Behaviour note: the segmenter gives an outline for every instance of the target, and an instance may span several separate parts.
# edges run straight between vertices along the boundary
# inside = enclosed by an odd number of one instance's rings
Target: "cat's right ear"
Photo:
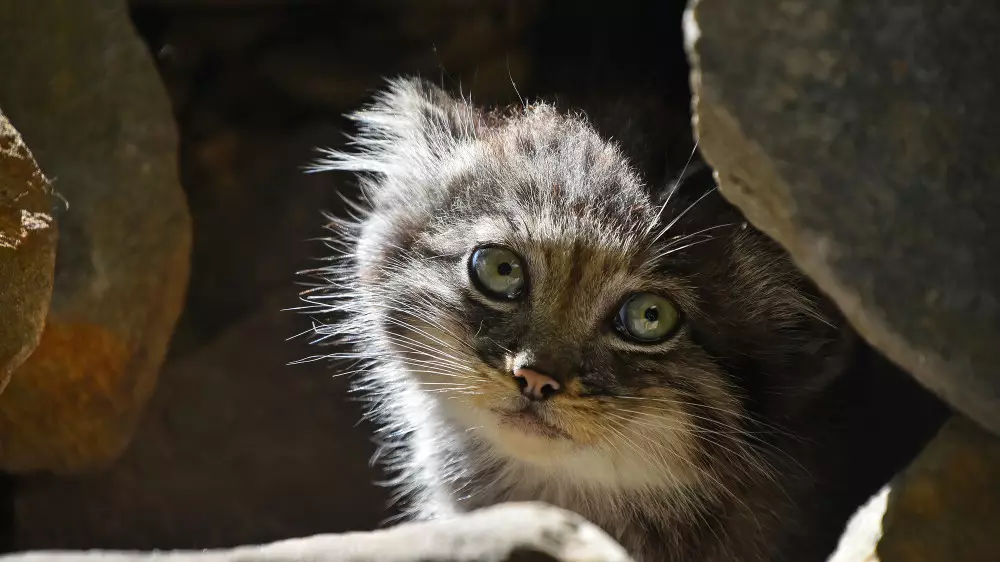
[[[462,100],[453,97],[437,86],[419,78],[400,78],[389,81],[388,88],[377,94],[372,105],[349,116],[357,125],[357,134],[350,137],[353,151],[328,150],[315,167],[315,171],[332,170],[374,174],[383,178],[404,177],[433,173],[440,161],[462,143],[475,137],[480,115],[474,107]]]

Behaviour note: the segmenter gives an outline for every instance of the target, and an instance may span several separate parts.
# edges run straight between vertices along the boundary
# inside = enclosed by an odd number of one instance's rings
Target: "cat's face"
[[[705,181],[670,192],[648,189],[618,151],[582,121],[539,106],[507,117],[485,115],[423,83],[398,83],[364,119],[368,129],[360,144],[365,153],[335,156],[331,167],[371,173],[364,187],[373,209],[362,222],[350,274],[354,288],[345,307],[350,319],[340,330],[361,344],[384,376],[397,377],[393,391],[417,391],[484,454],[499,462],[521,463],[591,483],[628,488],[706,487],[722,465],[764,471],[763,461],[752,453],[763,428],[790,414],[831,375],[831,350],[840,337],[802,279],[776,247],[746,224]]]

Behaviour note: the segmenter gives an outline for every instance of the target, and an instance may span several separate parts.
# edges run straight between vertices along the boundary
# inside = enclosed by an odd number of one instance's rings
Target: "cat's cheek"
[[[573,442],[580,446],[592,446],[607,442],[610,436],[606,423],[601,421],[604,416],[603,407],[592,400],[567,396],[552,403],[553,414],[549,420],[569,436]]]
[[[485,423],[496,423],[497,417],[493,412],[499,408],[510,407],[509,400],[516,395],[514,391],[497,388],[497,384],[489,379],[475,375],[476,380],[465,383],[463,391],[457,392],[431,392],[431,396],[439,403],[441,411],[450,422],[462,429],[474,428]],[[504,395],[511,397],[505,401]]]
[[[479,363],[478,358],[465,352],[469,345],[454,334],[462,333],[462,326],[453,319],[443,315],[432,317],[423,312],[415,313],[400,310],[386,315],[382,320],[382,337],[387,343],[392,358],[417,381],[449,382],[452,387],[464,386],[470,375],[476,371]]]
[[[470,397],[464,397],[453,399],[444,398],[439,400],[440,412],[448,422],[460,431],[475,431],[476,428],[497,423],[496,417],[491,415],[489,410],[476,405]]]

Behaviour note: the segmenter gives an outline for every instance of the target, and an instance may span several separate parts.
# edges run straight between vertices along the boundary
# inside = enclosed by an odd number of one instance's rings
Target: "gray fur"
[[[351,151],[330,151],[316,169],[356,173],[363,191],[356,221],[333,221],[339,253],[332,265],[319,272],[324,285],[304,297],[329,319],[315,330],[322,339],[346,344],[355,351],[337,356],[358,359],[357,387],[371,401],[370,416],[381,425],[379,459],[397,475],[394,484],[408,516],[426,519],[509,500],[541,500],[576,511],[603,527],[641,560],[799,560],[790,545],[816,517],[800,498],[819,478],[811,461],[809,408],[829,394],[853,350],[853,337],[834,308],[813,289],[779,248],[753,228],[715,192],[712,181],[670,183],[643,177],[623,151],[583,118],[541,103],[488,113],[421,80],[394,80],[370,107],[353,115],[359,130]],[[550,444],[500,428],[491,408],[510,410],[524,405],[510,371],[512,363],[527,358],[574,382],[575,393],[542,404],[540,416],[573,435],[573,440]],[[639,345],[616,334],[609,321],[625,297],[638,290],[659,293],[675,301],[683,316],[681,328],[663,344]],[[468,280],[466,262],[474,247],[499,243],[520,253],[528,272],[528,293],[518,302],[499,302],[481,295]]]

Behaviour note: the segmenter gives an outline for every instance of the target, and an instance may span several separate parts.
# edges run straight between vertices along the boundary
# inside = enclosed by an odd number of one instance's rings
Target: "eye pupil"
[[[621,307],[615,320],[615,329],[624,336],[632,340],[644,343],[653,343],[665,341],[674,331],[678,325],[680,319],[678,310],[667,298],[651,293],[635,293],[629,297]]]
[[[651,306],[645,310],[644,315],[645,319],[650,323],[657,322],[659,318],[659,312],[655,306]]]
[[[519,298],[523,293],[526,282],[526,276],[523,261],[513,251],[506,248],[495,246],[489,246],[476,249],[470,257],[469,266],[469,273],[471,280],[479,290],[487,295],[497,299],[512,300]]]

